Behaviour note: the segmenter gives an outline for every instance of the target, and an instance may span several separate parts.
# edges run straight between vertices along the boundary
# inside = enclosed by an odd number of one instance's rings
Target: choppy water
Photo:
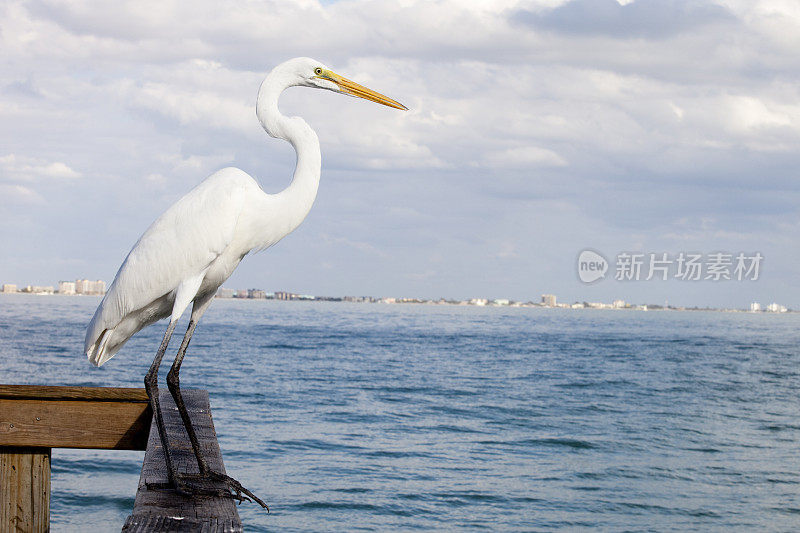
[[[271,505],[271,516],[250,503],[239,507],[247,531],[532,530],[596,528],[606,530],[798,530],[800,519],[800,315],[788,315],[478,308],[437,306],[217,300],[201,322],[182,370],[182,385],[208,388],[227,471]],[[166,325],[146,329],[100,370],[90,366],[81,352],[84,329],[98,301],[92,297],[0,296],[0,382],[100,386],[139,386]],[[117,531],[132,508],[142,452],[53,450],[52,522],[54,531]]]

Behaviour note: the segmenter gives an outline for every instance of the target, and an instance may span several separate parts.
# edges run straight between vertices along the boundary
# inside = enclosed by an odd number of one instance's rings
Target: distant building
[[[487,299],[478,298],[474,298],[469,300],[469,304],[472,305],[481,306],[485,306],[489,303]]]
[[[3,284],[2,287],[2,293],[14,293],[18,292],[17,289],[17,285],[15,284]]]
[[[298,298],[298,295],[293,293],[282,291],[278,291],[276,292],[275,293],[275,299],[280,300],[294,300]]]
[[[496,299],[491,303],[496,306],[508,306],[510,302],[509,299]]]
[[[21,292],[36,294],[54,294],[54,286],[35,286],[29,285],[23,288]]]
[[[216,297],[219,298],[233,298],[235,294],[235,290],[227,288],[221,287],[217,290]]]
[[[541,302],[544,306],[551,307],[556,307],[557,305],[557,299],[555,295],[551,294],[543,294],[541,297]]]
[[[625,308],[627,305],[625,301],[620,299],[619,299],[612,301],[612,307],[615,308]]]
[[[101,295],[106,293],[106,285],[104,281],[100,280],[96,280],[94,281],[86,279],[79,279],[75,281],[75,294],[94,295]]]
[[[756,302],[752,302],[750,305],[750,311],[753,312],[759,312],[761,311],[761,307],[760,303]]]
[[[780,313],[784,313],[788,311],[788,309],[784,306],[776,303],[773,303],[767,306],[767,312]]]
[[[245,289],[238,289],[236,292],[234,297],[240,299],[247,299],[248,297],[248,291]]]
[[[260,289],[248,289],[247,293],[248,293],[247,297],[251,299],[266,299],[266,294],[264,290]]]
[[[58,286],[58,293],[65,295],[72,295],[76,294],[76,283],[72,281],[59,281]]]

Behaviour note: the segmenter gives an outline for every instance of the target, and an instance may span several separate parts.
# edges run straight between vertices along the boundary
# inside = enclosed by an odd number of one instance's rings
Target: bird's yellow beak
[[[404,110],[409,110],[406,106],[386,96],[365,87],[351,80],[345,78],[329,70],[321,70],[323,71],[315,77],[335,82],[342,93],[353,96],[365,99],[394,108]]]

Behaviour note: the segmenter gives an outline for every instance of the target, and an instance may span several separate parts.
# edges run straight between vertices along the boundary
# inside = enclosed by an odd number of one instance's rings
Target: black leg
[[[181,364],[196,326],[196,322],[191,319],[187,330],[172,366],[167,376],[167,383],[169,389],[178,409],[192,445],[193,451],[197,460],[200,473],[203,476],[207,476],[209,471],[206,461],[201,452],[198,440],[180,391],[179,374]]]
[[[170,322],[158,351],[150,368],[144,379],[145,388],[149,398],[151,407],[156,418],[157,427],[165,457],[166,464],[170,483],[174,483],[175,479],[175,474],[169,449],[168,439],[163,420],[163,415],[161,410],[159,401],[158,378],[158,371],[165,352],[168,346],[175,327],[175,322]]]
[[[167,377],[168,387],[178,409],[192,446],[199,467],[199,476],[179,474],[174,479],[173,484],[179,491],[187,493],[196,492],[206,492],[205,483],[209,480],[214,480],[222,483],[231,491],[222,493],[212,490],[211,492],[220,495],[226,495],[242,501],[254,501],[269,511],[268,506],[250,491],[242,486],[238,481],[228,476],[210,470],[200,448],[198,439],[181,394],[179,373],[182,362],[199,318],[206,306],[202,306],[198,313],[194,312],[178,352]]]

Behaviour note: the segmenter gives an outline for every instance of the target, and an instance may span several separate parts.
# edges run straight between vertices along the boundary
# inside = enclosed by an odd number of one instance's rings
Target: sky
[[[292,87],[279,103],[285,115],[300,115],[318,132],[323,156],[322,178],[315,206],[301,227],[269,250],[246,258],[225,286],[332,296],[357,295],[460,299],[476,297],[539,301],[542,293],[555,293],[560,301],[612,301],[744,308],[752,301],[800,307],[798,230],[800,221],[800,4],[792,0],[375,1],[104,1],[1,0],[0,13],[0,283],[52,285],[77,278],[110,280],[136,239],[161,212],[216,169],[234,165],[254,176],[268,193],[288,186],[296,159],[289,143],[268,137],[254,116],[255,95],[269,69],[292,56],[311,56],[341,74],[406,104],[407,113],[325,91]],[[577,258],[583,250],[594,250],[608,262],[606,276],[588,285],[579,278]],[[697,281],[676,278],[679,254],[699,254],[705,268]],[[731,280],[704,279],[714,253],[732,257]],[[761,257],[757,279],[734,279],[735,256]],[[620,254],[642,256],[642,276],[622,280]],[[649,260],[667,253],[668,279],[647,279]]]

